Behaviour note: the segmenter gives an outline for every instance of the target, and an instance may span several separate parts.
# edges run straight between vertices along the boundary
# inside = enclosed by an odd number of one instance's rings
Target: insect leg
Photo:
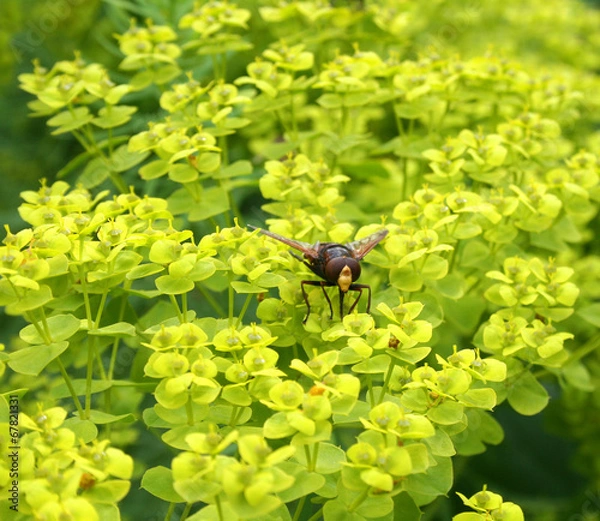
[[[320,286],[325,296],[330,308],[331,316],[333,316],[332,304],[330,299],[325,289],[326,286],[330,286],[333,285],[324,281],[301,281],[301,287],[304,299],[307,306],[307,313],[302,323],[305,324],[310,314],[310,305],[309,301],[308,296],[305,289],[305,285],[314,286]]]
[[[340,320],[342,320],[344,315],[343,313],[343,309],[344,297],[345,294],[339,286],[338,287],[339,291],[340,309]]]
[[[333,284],[322,281],[320,281],[320,283],[322,290],[330,308],[330,319],[333,319],[333,309],[331,300],[325,289],[326,286],[330,286]]]
[[[359,294],[355,301],[350,308],[349,313],[352,312],[355,307],[358,303],[362,295],[362,291],[363,289],[367,290],[367,294],[368,296],[366,312],[369,313],[371,305],[371,289],[369,285],[365,284],[352,284],[348,290],[358,291]]]

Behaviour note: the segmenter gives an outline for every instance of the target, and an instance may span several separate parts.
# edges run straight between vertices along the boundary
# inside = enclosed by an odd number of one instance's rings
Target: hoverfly
[[[347,313],[351,313],[357,305],[362,295],[363,289],[368,291],[367,312],[370,312],[371,300],[371,289],[369,285],[354,283],[359,279],[361,272],[360,261],[388,234],[388,230],[384,229],[365,238],[342,245],[338,243],[327,242],[311,244],[290,239],[266,230],[249,225],[251,229],[259,230],[263,234],[281,242],[303,253],[303,257],[291,252],[294,257],[302,262],[323,281],[313,281],[303,280],[300,285],[307,308],[307,314],[303,321],[305,324],[310,314],[310,306],[305,286],[320,286],[330,307],[330,317],[333,318],[333,306],[325,288],[337,286],[339,290],[340,310],[340,320],[343,316],[344,295],[350,291],[355,291],[359,293]]]

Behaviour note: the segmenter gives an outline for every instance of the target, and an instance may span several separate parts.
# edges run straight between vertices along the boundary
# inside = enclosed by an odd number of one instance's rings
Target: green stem
[[[229,273],[228,278],[229,278],[228,295],[228,313],[229,325],[231,326],[233,325],[234,307],[234,290],[231,285],[232,279],[232,275],[233,274]]]
[[[292,91],[290,94],[290,115],[292,122],[292,129],[291,138],[295,143],[298,139],[298,126],[297,122],[296,115],[294,100],[294,94]]]
[[[187,323],[188,307],[188,297],[187,293],[183,293],[181,296],[182,307],[182,311],[183,323]]]
[[[125,194],[129,191],[127,186],[122,179],[119,173],[115,171],[109,158],[105,156],[98,144],[94,136],[90,125],[88,124],[83,128],[91,146],[85,150],[91,151],[102,160],[108,171],[112,183],[113,183],[120,193]],[[110,150],[110,141],[109,143],[109,152]]]
[[[193,426],[194,424],[193,401],[192,403],[191,396],[188,399],[187,403],[186,401],[186,412],[188,425]]]
[[[373,388],[372,379],[370,374],[367,374],[367,383],[369,398],[371,407],[373,407],[375,404]]]
[[[181,324],[184,323],[184,319],[180,308],[177,302],[175,295],[170,294],[172,295],[169,295],[169,298],[176,312],[178,319]]]
[[[73,385],[71,379],[66,370],[59,356],[56,360],[60,372],[71,395],[72,399],[81,419],[83,419],[84,415],[84,411],[81,405]]]
[[[82,292],[84,299],[84,303],[85,311],[87,322],[88,330],[94,329],[94,323],[93,323],[91,307],[87,286],[86,274],[84,270],[82,264],[78,268],[79,275]]]
[[[377,404],[382,403],[383,399],[388,388],[392,376],[393,370],[396,364],[396,359],[390,356],[390,365],[388,368],[384,381],[379,398]]]
[[[236,329],[241,324],[244,316],[246,312],[253,297],[253,294],[249,293],[246,298],[238,317],[236,324]]]
[[[217,495],[215,498],[215,505],[217,510],[219,521],[225,521],[225,519],[223,515],[222,507],[220,497]]]
[[[170,521],[171,518],[174,512],[176,505],[176,503],[170,503],[169,506],[169,508],[166,515],[164,519],[164,521]]]
[[[219,317],[223,317],[227,314],[225,310],[212,295],[208,290],[201,285],[198,285],[197,287],[203,296]]]
[[[600,345],[600,332],[590,339],[573,353],[569,359],[569,363],[577,361],[589,354],[595,351]]]
[[[107,376],[108,381],[113,379],[114,371],[118,349],[120,342],[119,337],[115,337],[111,350],[111,354],[109,364],[109,368]],[[120,322],[123,320],[127,303],[127,295],[123,295],[120,306],[118,316],[118,321]],[[132,284],[132,281],[127,281],[124,285],[125,292],[129,290]]]
[[[348,508],[348,512],[352,513],[353,512],[362,504],[367,497],[370,489],[370,487],[367,487],[352,503]]]
[[[101,298],[101,300],[97,311],[95,320],[94,321],[94,327],[95,329],[99,328],[100,323],[102,316],[103,311],[106,303],[108,292],[108,290],[106,290],[102,293]]]
[[[193,505],[192,503],[187,503],[182,514],[180,518],[180,521],[186,520],[188,516],[191,509]]]
[[[340,127],[339,136],[342,137],[345,135],[346,131],[349,113],[348,106],[347,108],[343,101],[342,109],[342,113]]]
[[[320,447],[320,442],[316,442],[314,445],[313,454],[313,469],[316,470],[316,466],[318,462],[318,455]]]
[[[89,419],[90,415],[91,407],[92,383],[93,365],[95,354],[95,343],[96,337],[93,335],[88,335],[88,352],[86,372],[86,381],[85,404],[85,419]]]
[[[307,498],[305,494],[299,501],[294,514],[292,521],[297,521],[299,520]]]
[[[323,507],[321,507],[314,515],[310,517],[307,521],[317,521],[323,514]]]
[[[230,417],[229,426],[233,428],[234,426],[235,428],[235,421],[237,416],[238,410],[238,406],[234,406],[233,405],[232,410]]]
[[[314,472],[314,468],[310,451],[310,447],[308,445],[304,445],[304,449],[307,462],[307,470],[310,472]]]

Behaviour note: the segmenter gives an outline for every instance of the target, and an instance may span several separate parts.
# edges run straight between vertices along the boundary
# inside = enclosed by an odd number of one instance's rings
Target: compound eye
[[[352,275],[352,281],[356,281],[360,276],[361,270],[359,262],[357,260],[350,258],[339,257],[330,260],[325,267],[325,275],[327,280],[333,283],[337,283],[340,275],[345,266],[348,266]]]
[[[325,265],[325,273],[326,279],[330,282],[336,283],[340,274],[342,270],[347,264],[347,259],[340,257],[332,259]]]

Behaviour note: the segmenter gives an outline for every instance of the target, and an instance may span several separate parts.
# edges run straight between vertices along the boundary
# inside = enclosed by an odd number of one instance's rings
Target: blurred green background
[[[23,227],[17,212],[20,191],[37,188],[42,177],[52,181],[60,169],[82,150],[70,135],[51,136],[45,120],[29,118],[27,104],[33,98],[18,88],[18,74],[31,71],[35,57],[46,67],[61,59],[70,59],[78,48],[86,60],[100,62],[114,72],[121,57],[112,34],[126,30],[132,15],[141,20],[151,15],[157,23],[176,22],[180,15],[192,6],[192,0],[3,0],[0,15],[0,176],[0,220],[15,230]],[[560,389],[551,389],[554,402],[544,414],[533,418],[519,417],[507,407],[499,407],[496,416],[506,429],[506,442],[470,460],[468,468],[458,461],[456,489],[470,495],[487,482],[489,488],[522,505],[532,520],[539,521],[600,521],[600,469],[586,468],[586,460],[576,463],[577,446],[561,426]],[[600,26],[592,26],[599,19],[586,17],[584,4],[571,0],[542,2],[506,0],[502,2],[450,0],[435,2],[440,14],[424,21],[412,35],[407,54],[436,42],[468,55],[483,54],[490,45],[507,49],[509,54],[534,67],[540,64],[563,67],[566,72],[597,74],[600,70]],[[458,511],[458,500],[453,498],[436,502],[424,517],[425,521],[447,520]],[[6,342],[19,325],[0,315],[1,341]],[[123,510],[131,519],[139,519],[140,505],[126,499]],[[237,3],[256,11],[255,1],[242,0]],[[144,451],[144,444],[150,441],[142,437],[133,454]],[[587,9],[598,10],[600,1],[588,2]],[[165,513],[158,510],[156,519],[162,519]],[[265,40],[255,43],[259,51]],[[157,462],[166,455],[156,454]],[[269,36],[257,33],[256,39]],[[152,501],[149,497],[144,512]]]

